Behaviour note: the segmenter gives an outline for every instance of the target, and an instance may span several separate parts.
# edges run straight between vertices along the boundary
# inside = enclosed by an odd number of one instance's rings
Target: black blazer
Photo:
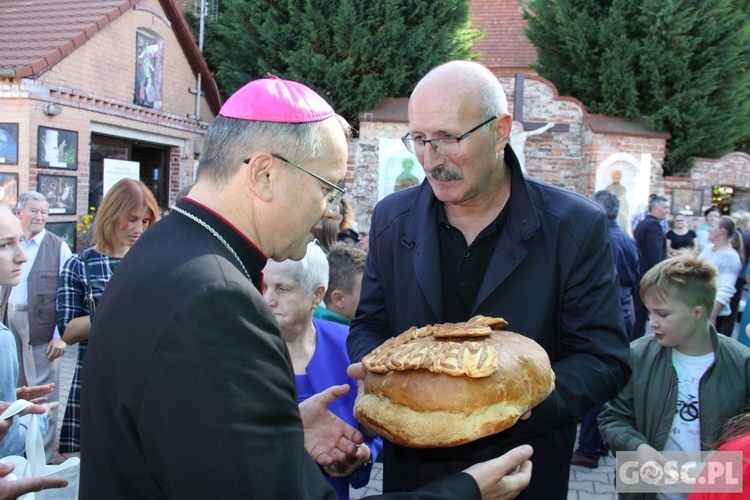
[[[510,146],[505,149],[506,163],[510,166],[511,188],[508,217],[480,287],[471,315],[480,314],[506,318],[511,330],[532,338],[547,351],[556,375],[556,391],[532,412],[531,419],[519,423],[508,431],[470,444],[437,452],[409,452],[399,447],[385,447],[386,488],[403,488],[402,481],[390,482],[389,470],[407,470],[409,461],[456,459],[476,462],[499,454],[523,442],[536,443],[531,490],[537,485],[544,499],[554,492],[556,477],[565,499],[576,420],[589,410],[613,398],[630,378],[629,349],[619,302],[618,283],[611,249],[608,221],[600,208],[580,195],[523,176]],[[437,201],[427,180],[420,185],[397,192],[380,201],[373,212],[370,234],[370,249],[363,277],[359,309],[351,327],[348,347],[351,359],[356,362],[386,339],[414,326],[443,322]],[[395,467],[388,464],[396,462],[395,456],[404,461]]]
[[[640,258],[639,263],[639,272],[641,277],[650,269],[658,263],[667,258],[666,247],[666,237],[662,227],[660,221],[650,214],[639,223],[634,232],[634,238],[638,246]]]
[[[140,498],[200,499],[211,498],[246,499],[335,499],[335,495],[310,455],[305,451],[293,372],[284,340],[271,313],[259,291],[245,275],[237,259],[210,232],[184,216],[173,212],[146,232],[119,265],[98,306],[83,372],[82,415],[82,457],[80,499],[131,499]],[[266,261],[249,242],[205,208],[186,199],[177,204],[204,219],[232,246],[255,281]],[[463,473],[433,487],[444,498],[454,498],[467,490],[472,498],[479,498],[478,488],[471,477]]]

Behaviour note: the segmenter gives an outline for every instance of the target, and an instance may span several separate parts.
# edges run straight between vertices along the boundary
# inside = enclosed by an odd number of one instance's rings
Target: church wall
[[[733,189],[733,196],[730,209],[730,214],[741,210],[750,212],[750,155],[740,152],[733,152],[718,159],[696,158],[690,177],[686,178],[670,177],[665,177],[665,194],[671,196],[675,189],[683,189],[696,190],[702,194],[701,212],[712,204],[712,187],[716,185],[727,186]],[[691,227],[695,228],[705,221],[701,213],[689,218]]]
[[[567,188],[577,192],[582,192],[587,188],[586,177],[589,169],[588,165],[582,161],[584,156],[583,121],[585,110],[579,102],[573,99],[559,96],[556,89],[546,80],[534,75],[527,75],[524,85],[523,119],[527,122],[550,123],[568,125],[569,132],[548,132],[528,138],[524,148],[526,169],[530,175],[546,182]],[[515,109],[515,75],[504,75],[499,78],[508,97],[510,113]]]
[[[696,158],[691,178],[663,177],[663,168],[667,142],[666,134],[595,132],[588,122],[594,119],[577,100],[558,95],[555,85],[535,75],[525,75],[523,117],[525,122],[568,124],[568,132],[547,132],[528,138],[524,148],[528,175],[589,197],[593,192],[610,184],[613,170],[623,170],[622,183],[627,191],[628,216],[632,216],[647,203],[649,193],[663,194],[671,199],[674,189],[694,189],[703,192],[701,211],[711,204],[711,187],[717,183],[734,187],[736,203],[734,209],[750,210],[750,154],[733,153],[719,159]],[[405,99],[402,112],[379,117],[376,112],[361,114],[359,138],[351,141],[346,185],[358,214],[370,213],[378,200],[384,160],[381,151],[387,151],[391,154],[409,156],[398,139],[408,130]],[[508,109],[512,114],[514,107],[515,78],[511,75],[499,75],[508,98]],[[700,223],[701,217],[690,218],[693,227]]]
[[[649,193],[663,191],[662,167],[665,153],[666,142],[663,138],[640,137],[629,137],[621,135],[610,135],[592,133],[587,159],[590,167],[589,184],[587,189],[580,193],[585,195],[608,187],[612,182],[612,171],[619,170],[622,174],[621,184],[626,191],[626,200],[627,214],[630,218],[647,204]]]

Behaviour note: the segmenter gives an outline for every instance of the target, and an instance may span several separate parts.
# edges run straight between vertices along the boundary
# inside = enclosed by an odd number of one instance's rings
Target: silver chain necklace
[[[231,254],[239,263],[248,280],[252,281],[252,280],[245,266],[240,258],[233,248],[228,243],[213,227],[195,215],[176,206],[172,206],[170,209],[177,212],[194,221],[204,228],[220,242]]]

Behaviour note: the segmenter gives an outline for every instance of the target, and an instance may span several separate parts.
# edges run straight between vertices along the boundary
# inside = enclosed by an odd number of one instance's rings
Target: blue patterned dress
[[[75,254],[67,260],[60,275],[57,297],[57,324],[59,331],[63,332],[72,319],[90,314],[89,304],[86,300],[88,289],[81,255],[85,254],[92,282],[93,296],[97,304],[121,258],[108,257],[99,253],[92,248],[88,248],[80,254]],[[60,453],[70,453],[80,451],[80,404],[82,368],[88,343],[88,339],[79,343],[79,351],[61,430],[59,449]]]

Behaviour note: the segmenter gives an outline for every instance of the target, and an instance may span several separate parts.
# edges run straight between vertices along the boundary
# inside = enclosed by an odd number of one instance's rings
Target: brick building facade
[[[0,130],[5,140],[16,142],[15,159],[0,154],[0,179],[9,183],[3,193],[5,202],[13,204],[15,196],[26,190],[35,189],[51,196],[51,222],[76,221],[101,199],[103,184],[115,178],[120,165],[129,165],[152,190],[162,208],[166,208],[178,190],[194,180],[195,159],[208,127],[221,106],[218,89],[174,0],[102,0],[96,3],[71,1],[42,3],[4,0],[0,8]],[[61,186],[74,186],[74,199],[58,200],[55,192]],[[198,76],[201,80],[201,97],[197,98]],[[112,159],[137,163],[119,164]]]

